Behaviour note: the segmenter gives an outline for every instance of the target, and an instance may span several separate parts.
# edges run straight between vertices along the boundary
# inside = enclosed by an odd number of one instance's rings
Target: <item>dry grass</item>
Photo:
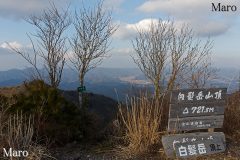
[[[1,119],[0,123],[0,134],[0,140],[1,148],[5,148],[7,149],[12,148],[13,150],[17,150],[26,151],[29,153],[28,157],[9,158],[12,159],[20,159],[33,160],[48,159],[53,158],[48,153],[46,147],[37,144],[33,141],[34,129],[34,123],[32,115],[28,117],[23,115],[24,114],[19,113],[12,115],[7,115],[5,111],[4,113],[2,109],[0,112]],[[2,152],[0,158],[5,158],[3,157],[3,153]]]
[[[2,101],[0,99],[0,148],[3,148],[4,147],[4,143],[3,143],[4,141],[5,129],[7,125],[7,120],[8,118],[6,113],[7,111],[7,109]]]
[[[0,87],[0,95],[3,95],[10,98],[14,95],[18,94],[22,92],[24,92],[25,89],[23,85],[19,85],[21,86],[9,87]]]
[[[159,130],[161,123],[162,104],[160,101],[149,98],[142,94],[139,98],[131,98],[127,104],[127,106],[120,105],[119,108],[120,117],[120,121],[122,124],[124,131],[124,139],[125,145],[120,146],[120,154],[126,157],[131,157],[147,153],[147,152],[151,151],[151,148],[160,141],[160,134]]]
[[[224,125],[224,132],[231,136],[237,136],[239,140],[240,136],[240,93],[238,92],[236,92],[229,97],[227,102],[227,106],[225,110]]]
[[[33,125],[34,124],[33,119],[30,115],[30,117],[23,116],[23,114],[21,114],[17,113],[9,117],[7,124],[7,133],[5,137],[7,141],[9,147],[22,150],[24,149],[24,150],[28,148],[31,144],[32,143],[33,133],[34,132]]]

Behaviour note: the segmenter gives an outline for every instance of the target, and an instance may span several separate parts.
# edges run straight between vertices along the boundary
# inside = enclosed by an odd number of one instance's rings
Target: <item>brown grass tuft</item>
[[[238,136],[236,137],[240,138],[240,92],[237,92],[229,96],[228,98],[227,105],[225,110],[224,125],[224,132],[231,136]]]
[[[141,95],[139,98],[135,97],[130,99],[126,106],[120,105],[119,104],[120,121],[122,124],[124,131],[124,135],[123,140],[124,138],[125,145],[120,146],[120,154],[126,157],[130,157],[139,155],[144,154],[151,151],[151,148],[160,141],[160,134],[159,130],[161,123],[162,103],[158,100],[150,98],[145,95]]]
[[[33,124],[34,124],[32,116],[28,117],[25,116],[24,117],[22,113],[18,113],[9,117],[7,124],[7,131],[5,135],[5,137],[7,141],[9,147],[17,149],[21,149],[21,150],[26,148],[30,145],[31,145],[34,129],[33,128]]]
[[[29,153],[28,157],[24,157],[10,158],[13,159],[21,159],[32,160],[49,159],[53,159],[48,152],[46,147],[37,144],[33,141],[34,129],[34,123],[33,119],[35,119],[31,116],[27,117],[21,113],[19,113],[11,115],[7,115],[5,111],[4,113],[2,109],[0,112],[0,130],[0,142],[1,146],[0,147],[3,148],[7,149],[12,148],[13,150],[17,150],[26,151]],[[0,158],[5,158],[3,157],[3,153],[2,152]]]

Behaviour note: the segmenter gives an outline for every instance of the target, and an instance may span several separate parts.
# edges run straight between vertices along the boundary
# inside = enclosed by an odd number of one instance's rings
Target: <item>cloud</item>
[[[127,23],[126,28],[129,29],[137,31],[139,29],[145,31],[146,31],[150,28],[149,27],[152,23],[155,24],[158,22],[158,19],[144,19],[134,24],[128,24]]]
[[[31,53],[32,51],[32,46],[30,44],[24,45],[16,41],[11,41],[13,42],[5,42],[0,44],[0,55],[8,55],[14,53],[15,53],[11,48],[11,47],[24,52],[28,52]]]
[[[147,19],[143,19],[135,23],[130,24],[126,23],[122,23],[119,28],[114,35],[115,38],[122,39],[130,39],[134,37],[137,33],[139,30],[144,31],[148,31],[151,24],[157,24],[159,20],[158,19],[150,18],[145,18]],[[177,29],[181,27],[185,22],[181,21],[175,21],[174,24]],[[163,23],[168,23],[170,22],[166,21],[162,20]]]
[[[119,27],[115,33],[113,34],[113,38],[122,39],[128,39],[134,36],[135,32],[135,30],[131,29],[130,29],[126,26],[129,24],[125,23],[121,23],[120,22]]]
[[[8,42],[10,43],[3,42],[5,43],[0,44],[0,48],[5,49],[11,50],[11,47],[18,49],[21,49],[23,47],[22,44],[19,43],[15,41],[13,42]]]
[[[134,52],[133,48],[119,48],[112,50],[112,53],[117,56],[129,56],[133,54]]]
[[[145,19],[138,21],[140,22],[130,24],[126,23],[121,23],[118,29],[114,35],[115,38],[124,39],[129,39],[135,36],[137,32],[137,30],[147,30],[149,27],[151,23],[155,23],[159,20],[155,19],[152,19],[148,18],[150,19]]]
[[[9,55],[13,53],[11,50],[4,48],[0,47],[0,56],[5,55]],[[2,59],[1,57],[0,59]]]
[[[180,0],[182,1],[176,0],[151,0],[153,1],[148,1],[144,3],[140,6],[139,5],[138,10],[145,12],[157,12],[159,11],[168,13],[173,14],[179,13],[182,14],[186,14],[190,12],[197,11],[195,10],[199,11],[200,8],[208,8],[209,0],[201,0],[202,1],[196,0]],[[208,3],[206,3],[207,1],[208,1]]]
[[[40,12],[45,8],[49,7],[51,2],[55,2],[56,6],[58,7],[62,5],[63,4],[67,4],[68,1],[66,0],[0,0],[0,16],[3,18],[8,18],[21,19],[32,14],[36,14]]]
[[[217,36],[222,34],[228,31],[231,26],[229,25],[231,24],[227,24],[222,22],[212,22],[210,21],[206,23],[203,25],[199,23],[196,27],[197,22],[194,27],[197,32],[198,35],[203,36]]]
[[[23,49],[23,45],[15,41],[7,43],[5,42],[0,44],[0,55],[11,55],[13,53],[15,52],[11,49],[10,45],[11,46],[14,48],[19,49]]]
[[[191,25],[195,32],[201,36],[215,36],[223,34],[227,32],[231,26],[235,23],[233,23],[239,15],[239,11],[235,12],[212,12],[212,3],[218,4],[220,0],[211,0],[213,1],[205,0],[168,0],[151,0],[145,2],[136,9],[139,11],[145,13],[162,13],[168,16],[173,17],[177,21],[183,21]],[[240,6],[240,0],[221,0],[221,5],[233,5]]]

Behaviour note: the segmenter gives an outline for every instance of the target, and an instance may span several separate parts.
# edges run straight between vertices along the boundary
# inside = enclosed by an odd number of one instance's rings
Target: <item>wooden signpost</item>
[[[169,132],[186,131],[204,129],[213,130],[215,128],[221,128],[223,124],[224,116],[224,111],[227,89],[225,88],[213,88],[211,89],[194,89],[173,91],[171,95],[169,114],[168,129]],[[185,158],[193,156],[205,155],[212,154],[225,151],[225,136],[222,132],[196,132],[198,133],[174,134],[162,137],[162,141],[166,155],[169,157],[178,157]]]

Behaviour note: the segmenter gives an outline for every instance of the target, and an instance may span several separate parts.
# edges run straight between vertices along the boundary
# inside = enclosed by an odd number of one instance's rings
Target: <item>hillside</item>
[[[99,120],[103,123],[100,124],[106,125],[115,118],[116,118],[117,110],[118,103],[114,100],[108,97],[102,95],[90,93],[87,93],[89,102],[88,110],[92,113],[96,115],[98,120]],[[61,91],[66,100],[73,103],[77,106],[78,106],[78,93],[75,91]]]
[[[95,118],[97,118],[99,122],[99,124],[106,125],[116,117],[118,102],[110,98],[99,94],[87,93],[89,100],[89,104],[88,108],[89,112],[95,115]],[[13,95],[21,93],[24,93],[26,90],[24,86],[25,85],[17,85],[19,86],[5,87],[1,87],[0,90],[0,95],[3,95],[7,97],[11,97]],[[70,102],[76,104],[74,105],[78,106],[78,95],[77,91],[68,91],[60,90],[61,93],[66,100]]]

